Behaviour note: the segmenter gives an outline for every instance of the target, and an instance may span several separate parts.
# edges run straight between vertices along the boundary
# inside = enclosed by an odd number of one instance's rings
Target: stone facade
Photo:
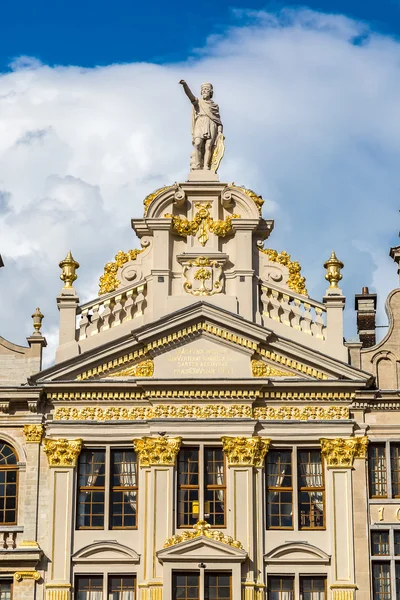
[[[60,600],[80,599],[147,600],[218,597],[249,600],[307,598],[346,600],[394,597],[400,574],[395,558],[400,554],[400,405],[399,394],[400,328],[400,289],[395,289],[388,297],[389,331],[379,344],[347,343],[343,340],[344,295],[339,287],[341,263],[333,253],[325,265],[329,286],[322,302],[309,298],[299,264],[287,254],[264,246],[275,224],[261,216],[262,198],[248,189],[211,180],[196,181],[192,171],[190,181],[162,188],[144,199],[144,217],[131,221],[141,246],[138,250],[120,251],[101,275],[99,297],[81,306],[74,286],[78,265],[70,253],[61,264],[64,285],[57,299],[60,315],[60,341],[54,366],[41,370],[41,351],[45,344],[38,319],[27,349],[2,340],[0,346],[2,477],[15,477],[17,492],[16,506],[0,513],[0,592],[12,581],[13,599]],[[360,325],[369,337],[374,304]],[[379,586],[392,586],[388,596],[372,595]],[[398,248],[391,253],[398,264]]]

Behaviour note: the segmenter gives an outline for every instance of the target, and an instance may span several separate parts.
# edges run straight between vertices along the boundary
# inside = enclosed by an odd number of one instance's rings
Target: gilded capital
[[[158,438],[145,437],[133,440],[134,447],[139,457],[139,463],[140,467],[159,466],[174,466],[181,444],[182,437],[169,438],[162,436]]]
[[[339,438],[333,439],[320,438],[322,453],[326,460],[328,468],[351,468],[355,458],[366,458],[368,445],[368,437],[366,436],[354,438],[346,439]]]
[[[263,467],[265,456],[269,449],[270,443],[270,439],[255,437],[248,438],[244,437],[227,437],[225,436],[220,439],[222,439],[223,449],[227,457],[229,467],[236,466],[242,466]]]
[[[34,425],[36,424],[25,424],[23,430],[24,435],[26,443],[40,443],[44,432],[44,426],[40,424]]]
[[[18,582],[19,582],[26,579],[31,579],[35,581],[36,581],[40,580],[41,576],[40,575],[37,571],[33,570],[34,571],[18,571],[14,573],[14,579]]]
[[[47,456],[50,467],[75,467],[82,448],[82,440],[80,439],[71,440],[64,438],[54,439],[44,438],[44,450]]]

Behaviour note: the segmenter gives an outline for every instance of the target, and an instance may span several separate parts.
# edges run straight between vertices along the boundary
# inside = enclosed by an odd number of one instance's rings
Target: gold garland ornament
[[[285,250],[279,253],[275,250],[266,248],[259,248],[260,252],[266,254],[271,262],[276,262],[287,267],[289,271],[288,286],[291,290],[301,295],[308,296],[307,290],[305,286],[305,277],[301,276],[301,266],[299,262],[291,260],[291,256]]]
[[[119,251],[115,256],[115,262],[108,262],[104,268],[104,274],[100,277],[99,284],[99,296],[116,290],[120,284],[120,282],[116,276],[119,268],[129,261],[134,261],[140,253],[146,249],[142,249],[134,249],[127,252]]]
[[[225,535],[223,532],[211,529],[210,524],[203,520],[199,520],[193,527],[194,531],[184,531],[167,539],[164,544],[164,549],[186,541],[194,539],[203,536],[218,542],[224,543],[238,549],[244,549],[241,543],[230,536]]]
[[[322,453],[326,460],[328,468],[348,468],[352,467],[355,458],[366,458],[368,446],[368,439],[367,435],[362,437],[359,437],[347,439],[338,438],[334,439],[320,438]]]
[[[214,220],[209,211],[212,205],[209,202],[205,203],[197,202],[194,207],[198,209],[192,221],[170,213],[166,213],[163,217],[172,219],[172,224],[176,233],[182,237],[186,237],[198,234],[197,238],[202,246],[205,246],[209,238],[208,233],[213,233],[219,237],[224,237],[232,232],[232,220],[241,217],[237,214],[233,214],[225,218],[225,220]]]
[[[262,207],[264,203],[262,196],[257,195],[253,190],[246,188],[243,186],[238,186],[233,183],[228,187],[232,187],[239,190],[249,197],[256,205],[259,213],[261,216],[262,211]]]

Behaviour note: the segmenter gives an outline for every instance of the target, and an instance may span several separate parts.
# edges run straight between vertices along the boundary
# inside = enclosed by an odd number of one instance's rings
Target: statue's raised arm
[[[213,100],[213,86],[209,83],[202,84],[200,98],[196,98],[185,81],[179,80],[186,94],[193,106],[192,123],[192,142],[194,149],[191,156],[191,170],[211,170],[216,172],[222,159],[224,152],[224,144],[223,127],[220,116],[219,107]]]

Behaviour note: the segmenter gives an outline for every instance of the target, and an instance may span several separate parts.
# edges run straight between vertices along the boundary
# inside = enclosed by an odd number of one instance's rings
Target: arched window
[[[0,525],[12,525],[17,523],[17,497],[18,475],[17,457],[15,452],[11,446],[4,442],[0,441]]]

